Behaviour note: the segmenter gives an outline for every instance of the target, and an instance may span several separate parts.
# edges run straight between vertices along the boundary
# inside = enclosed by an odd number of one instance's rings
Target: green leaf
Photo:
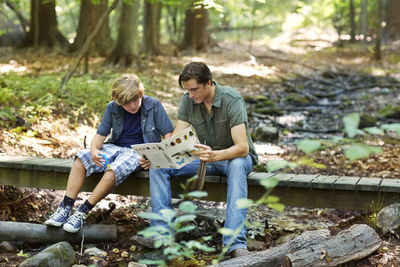
[[[174,217],[176,216],[176,212],[174,210],[170,209],[164,209],[160,210],[160,212],[165,219],[164,221],[169,222],[173,221]]]
[[[285,206],[283,204],[279,203],[269,203],[268,205],[269,207],[281,212],[284,210]]]
[[[181,203],[180,202],[179,209],[180,210],[187,213],[193,213],[196,209],[197,207],[193,202],[189,201],[185,201]]]
[[[275,178],[264,178],[260,180],[260,184],[266,188],[266,189],[270,189],[274,188],[279,184],[279,180]]]
[[[193,221],[196,217],[196,215],[192,214],[186,214],[181,216],[180,216],[176,218],[175,223],[179,223]]]
[[[274,203],[279,202],[280,198],[276,196],[268,196],[266,201],[268,202],[266,203]]]
[[[145,219],[158,220],[166,221],[165,220],[161,215],[160,215],[156,213],[150,212],[142,212],[144,213],[139,213],[138,216]]]
[[[17,255],[18,256],[28,258],[26,257],[30,257],[31,256],[27,253],[24,253],[23,250],[20,250]]]
[[[194,192],[189,192],[188,195],[196,198],[207,197],[208,195],[208,193],[204,191],[192,191]]]
[[[382,148],[374,146],[370,146],[362,144],[357,144],[357,143],[344,148],[344,153],[347,158],[351,161],[369,157],[370,153],[378,153],[382,152]]]
[[[185,226],[184,226],[180,228],[175,232],[179,233],[184,232],[188,232],[197,228],[193,225],[187,225]]]
[[[400,123],[393,123],[391,124],[387,124],[381,125],[381,128],[387,131],[396,132],[398,137],[400,137]]]
[[[238,209],[244,209],[248,208],[253,204],[253,200],[245,198],[241,198],[236,201],[236,205]]]
[[[362,129],[369,134],[378,135],[383,135],[384,133],[385,132],[381,129],[377,127],[369,127]]]
[[[353,138],[357,133],[358,128],[360,121],[360,115],[357,113],[353,113],[346,115],[343,119],[343,121],[346,133],[349,138]]]
[[[267,168],[268,172],[273,172],[286,167],[289,165],[289,162],[285,160],[269,160],[267,163]]]
[[[297,148],[303,151],[304,153],[309,154],[320,149],[321,147],[321,142],[316,140],[304,139],[297,143]]]
[[[218,231],[219,233],[226,236],[230,236],[233,235],[234,231],[233,230],[228,228],[222,227],[223,228],[219,228]]]
[[[177,247],[168,247],[164,249],[163,252],[164,255],[179,255],[179,252]]]
[[[166,261],[158,260],[144,259],[140,259],[142,260],[139,260],[139,264],[140,263],[148,265],[155,265],[159,267],[163,267],[168,265],[164,262]]]

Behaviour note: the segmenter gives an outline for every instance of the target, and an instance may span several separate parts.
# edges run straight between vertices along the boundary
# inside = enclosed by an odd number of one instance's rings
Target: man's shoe
[[[75,233],[77,232],[83,227],[84,221],[88,215],[83,212],[77,211],[75,211],[75,212],[72,216],[71,215],[63,226],[63,229],[68,232],[71,233]]]
[[[147,248],[154,249],[155,249],[154,242],[155,242],[153,238],[145,238],[141,236],[137,235],[135,235],[129,240],[135,241],[137,244]]]
[[[48,220],[46,220],[44,224],[50,226],[60,227],[61,226],[65,223],[70,216],[72,208],[73,207],[69,206],[64,207],[63,204],[60,204],[60,205],[54,214],[52,214]]]
[[[245,256],[250,254],[250,252],[246,249],[242,249],[241,248],[233,250],[230,254],[232,258],[235,258]]]

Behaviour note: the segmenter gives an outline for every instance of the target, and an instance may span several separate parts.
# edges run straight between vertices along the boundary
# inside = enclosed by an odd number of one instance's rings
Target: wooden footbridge
[[[265,188],[258,184],[261,178],[275,178],[279,180],[278,186],[273,190],[272,195],[280,197],[280,202],[288,206],[294,206],[362,210],[369,210],[372,202],[379,208],[393,203],[400,202],[400,179],[387,179],[363,177],[332,176],[300,174],[274,173],[263,173],[259,172],[250,174],[248,181],[249,198],[256,200],[265,193]],[[28,187],[65,190],[68,177],[72,164],[72,159],[43,158],[27,156],[13,156],[0,154],[0,185],[10,185],[18,187]],[[123,182],[114,192],[120,194],[149,196],[149,172],[143,171],[134,174]],[[204,188],[208,193],[208,200],[221,201],[226,201],[226,177],[214,176],[207,176]],[[99,176],[90,176],[85,181],[83,191],[92,191],[98,181]],[[171,180],[172,194],[176,197],[181,191],[179,184],[183,182],[183,177],[176,177]]]

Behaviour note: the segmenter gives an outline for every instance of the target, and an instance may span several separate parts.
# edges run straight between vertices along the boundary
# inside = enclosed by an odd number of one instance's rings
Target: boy
[[[136,144],[161,141],[161,134],[166,138],[171,136],[173,129],[172,124],[160,102],[154,98],[144,95],[144,88],[138,77],[132,74],[126,74],[114,81],[112,85],[112,101],[108,103],[102,119],[89,149],[85,149],[77,153],[68,180],[65,196],[57,210],[44,224],[58,227],[62,226],[65,231],[75,233],[81,229],[89,211],[102,199],[107,195],[133,172],[140,169],[140,156],[129,146]],[[88,199],[71,215],[72,208],[76,198],[82,187],[85,178],[93,173],[104,173],[101,179]],[[104,142],[112,129],[112,135],[105,144]]]

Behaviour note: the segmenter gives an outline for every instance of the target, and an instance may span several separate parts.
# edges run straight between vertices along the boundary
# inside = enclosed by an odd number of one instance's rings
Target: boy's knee
[[[105,172],[103,178],[115,183],[116,179],[116,176],[114,172],[115,171],[109,170]]]

